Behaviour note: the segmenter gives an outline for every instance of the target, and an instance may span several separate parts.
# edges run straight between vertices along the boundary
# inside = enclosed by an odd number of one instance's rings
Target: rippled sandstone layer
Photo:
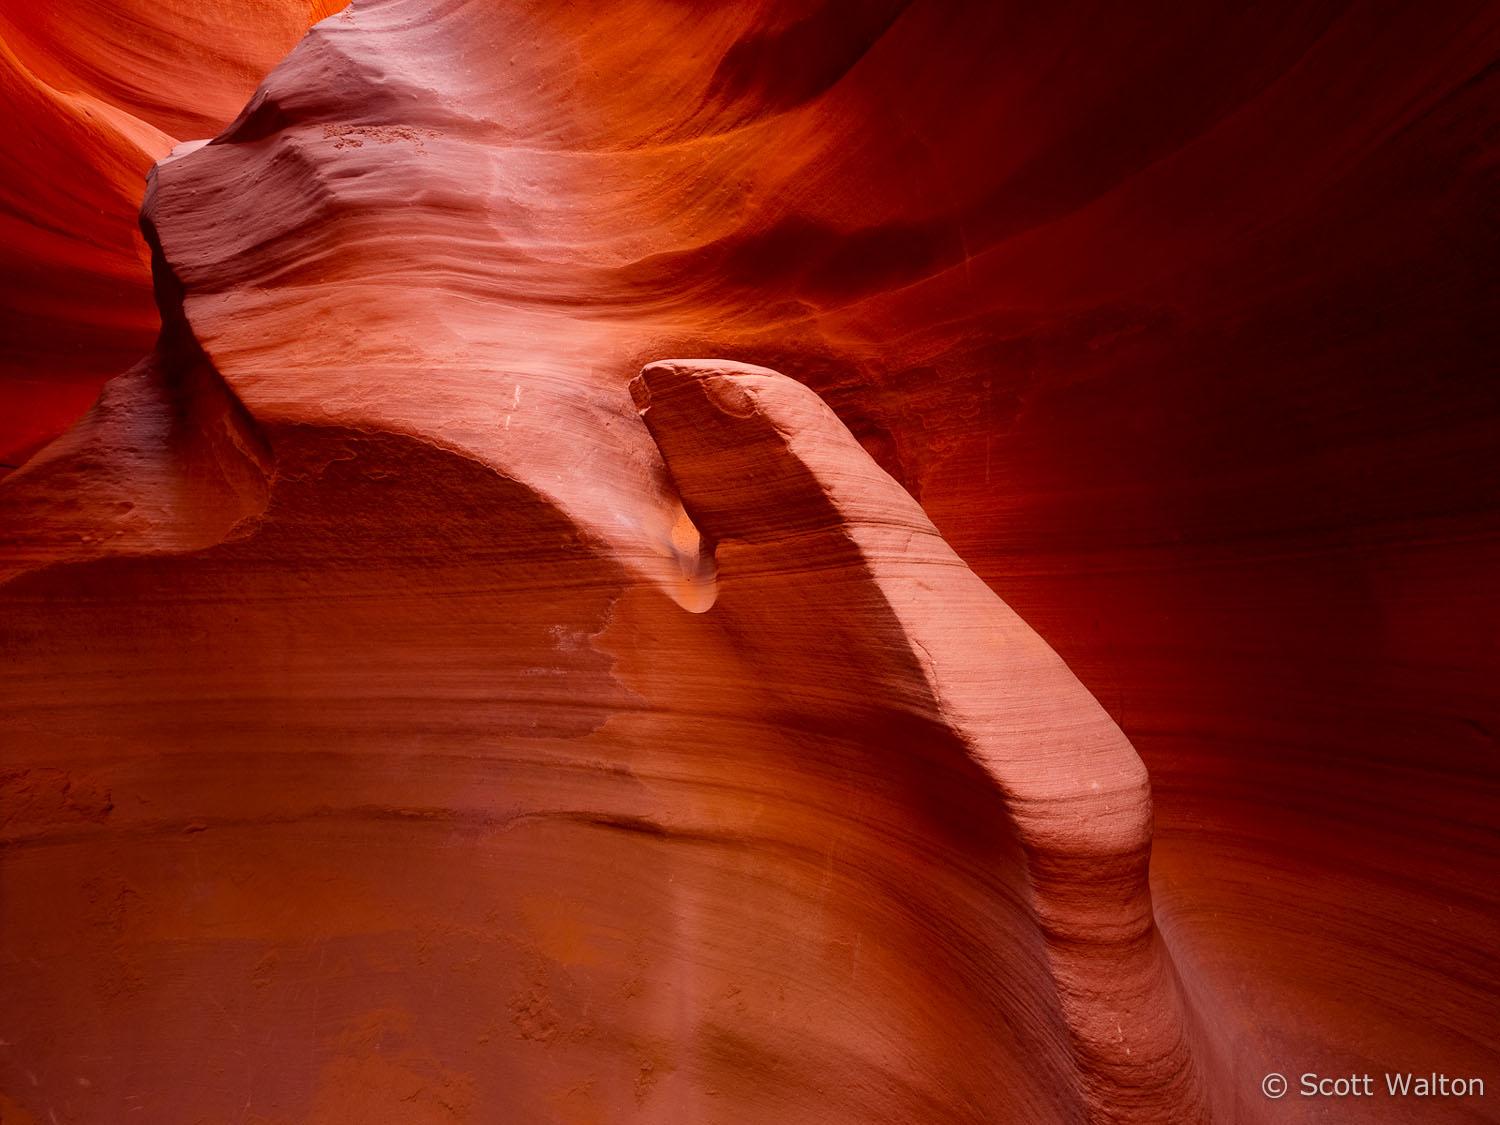
[[[145,211],[165,335],[78,427],[0,486],[7,550],[4,901],[56,905],[1,916],[8,1010],[28,1015],[0,1064],[0,1091],[35,1117],[318,1120],[583,1120],[1279,1120],[1309,1107],[1263,1100],[1261,1074],[1396,1068],[1483,1074],[1495,1057],[1495,438],[1494,13],[1477,4],[1402,14],[1364,5],[1019,13],[938,5],[616,5],[597,10],[385,1],[328,19],[276,70],[225,134],[159,164]],[[627,386],[651,360],[699,353],[770,365],[817,391],[843,424],[787,389],[788,423],[747,387],[788,385],[720,362],[647,368],[638,415]],[[1000,594],[1061,654],[1139,749],[1155,785],[1154,914],[1145,883],[1149,803],[1136,755],[1082,685],[989,591]],[[1431,1105],[1337,1106],[1346,1120],[1435,1120]],[[724,385],[710,412],[691,388]]]

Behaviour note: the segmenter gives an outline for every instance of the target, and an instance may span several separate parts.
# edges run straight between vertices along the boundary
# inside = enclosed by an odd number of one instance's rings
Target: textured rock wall
[[[493,4],[362,2],[316,26],[212,143],[181,146],[155,167],[143,212],[163,336],[73,429],[0,484],[4,541],[3,1008],[0,1109],[77,1120],[821,1120],[1368,1120],[1492,1120],[1488,1103],[1268,1103],[1259,1090],[1266,1071],[1491,1073],[1496,1056],[1496,597],[1496,12],[1482,4],[1066,7],[1036,12],[957,4]],[[234,98],[180,89],[171,59],[228,52],[164,9],[172,50],[138,29],[62,35],[7,14],[32,51],[159,133],[210,135]],[[125,317],[128,299],[88,301],[77,271],[29,285],[24,299]],[[54,423],[67,416],[68,365],[25,361]],[[59,170],[101,151],[50,126]],[[146,60],[101,78],[97,60],[131,42]],[[14,314],[42,348],[80,337]]]
[[[0,472],[8,471],[79,418],[104,383],[148,351],[158,326],[150,295],[149,255],[136,228],[145,174],[178,140],[212,135],[232,119],[258,83],[312,23],[338,8],[331,0],[261,0],[255,3],[208,3],[191,0],[70,0],[44,3],[10,0],[0,6],[0,302],[6,310],[0,333]]]

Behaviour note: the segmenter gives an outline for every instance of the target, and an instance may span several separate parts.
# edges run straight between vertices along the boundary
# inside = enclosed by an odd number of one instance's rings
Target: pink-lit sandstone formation
[[[1469,1121],[1500,1120],[1497,546],[1497,10],[1486,5],[1010,6],[930,3],[542,4],[375,0],[320,22],[216,133],[300,28],[327,11],[262,5],[0,13],[10,117],[7,274],[8,404],[17,459],[65,426],[106,362],[120,373],[76,424],[0,482],[0,1121],[523,1122]],[[1304,1098],[1299,1075],[1484,1075],[1489,1096]],[[138,257],[125,221],[152,158]],[[1263,1095],[1268,1072],[1291,1075],[1289,1097]]]

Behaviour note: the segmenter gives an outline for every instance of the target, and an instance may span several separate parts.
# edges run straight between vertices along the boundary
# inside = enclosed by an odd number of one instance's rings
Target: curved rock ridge
[[[863,1121],[1282,1120],[1330,1107],[1260,1093],[1265,1073],[1490,1072],[1500,1052],[1497,617],[1500,428],[1495,139],[1500,18],[1481,0],[1395,8],[1372,0],[1154,6],[628,0],[590,5],[373,0],[319,23],[214,142],[192,141],[158,164],[144,210],[164,337],[71,432],[0,484],[0,903],[0,945],[1,1115],[80,1121],[610,1120]],[[228,41],[214,20],[285,26],[283,5],[81,4],[0,11],[8,134],[6,347],[38,407],[4,412],[26,453],[78,413],[88,389],[147,350],[146,248],[127,239],[141,169],[181,136],[214,134],[253,78],[185,60],[285,50],[294,32]],[[1485,1103],[1367,1101],[1331,1107],[1349,1121],[1483,1120]],[[813,390],[892,480],[872,471],[814,401],[734,362],[783,371]],[[645,363],[670,354],[730,357],[651,368],[643,424],[627,389]],[[1150,770],[1156,827],[1146,896],[1145,797],[1131,745]],[[970,580],[968,567],[1046,643]]]
[[[133,498],[111,540],[96,547],[53,534],[54,556],[0,588],[6,648],[25,657],[5,679],[7,744],[23,751],[6,769],[5,878],[19,897],[65,885],[59,911],[5,915],[0,947],[43,971],[6,977],[7,1009],[30,1014],[8,1064],[40,1077],[16,1104],[109,1121],[139,1105],[160,1120],[185,1120],[261,1103],[271,1120],[342,1120],[416,1109],[416,1120],[991,1120],[1206,1121],[1210,1107],[1145,886],[1151,815],[1145,769],[1116,727],[1055,655],[950,551],[922,512],[808,389],[772,371],[718,360],[649,365],[632,387],[647,428],[717,568],[713,603],[682,608],[523,483],[413,437],[249,419],[198,355],[179,347],[117,381],[88,419],[5,485],[10,497],[92,499],[96,526]],[[104,1055],[144,1009],[156,1013],[158,1050]],[[164,401],[190,438],[160,431]]]
[[[937,747],[891,745],[887,751],[926,757],[936,749],[963,752],[996,791],[1025,857],[1025,880],[1076,1055],[1083,1096],[1091,1121],[1208,1120],[1208,1093],[1190,1057],[1182,1000],[1152,917],[1147,875],[1152,822],[1146,769],[1119,730],[1055,654],[954,554],[915,502],[874,463],[817,395],[776,372],[743,364],[698,360],[648,365],[630,387],[692,518],[714,546],[722,595],[712,612],[762,623],[801,621],[796,637],[799,671],[819,670],[811,682],[781,682],[780,691],[801,694],[810,708],[827,707],[828,685],[861,682],[945,732]],[[1008,967],[997,958],[992,971],[1004,977]]]

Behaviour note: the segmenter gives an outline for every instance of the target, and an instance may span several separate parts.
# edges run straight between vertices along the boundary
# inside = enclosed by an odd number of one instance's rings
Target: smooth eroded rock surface
[[[934,3],[553,4],[362,0],[318,24],[229,119],[303,15],[214,6],[255,48],[168,6],[135,22],[3,13],[17,128],[41,139],[2,199],[25,270],[9,273],[27,451],[79,413],[76,372],[122,371],[79,422],[0,484],[0,1116],[41,1121],[1071,1121],[1490,1120],[1489,1101],[1267,1101],[1266,1072],[1493,1074],[1497,1043],[1497,515],[1495,12],[1483,3],[1015,8]],[[139,251],[121,240],[135,176],[154,158]],[[148,259],[163,333],[149,345]]]

